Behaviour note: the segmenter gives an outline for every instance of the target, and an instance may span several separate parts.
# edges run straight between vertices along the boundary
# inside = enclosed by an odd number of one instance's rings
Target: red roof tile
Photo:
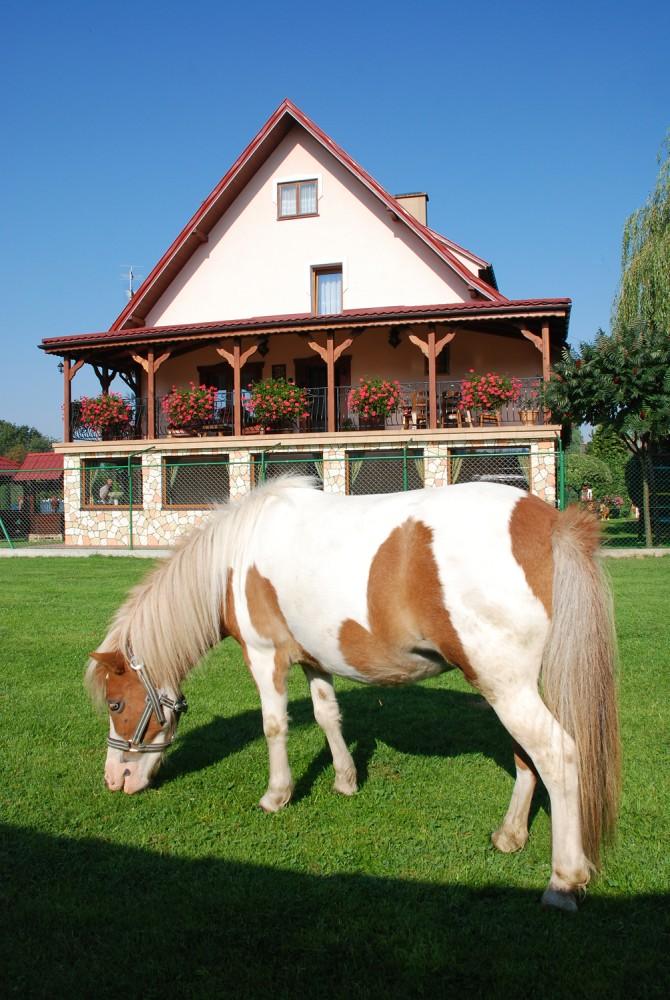
[[[19,463],[1,456],[0,457],[0,470],[3,471],[12,470],[16,470],[20,467]]]
[[[246,330],[271,330],[275,327],[296,326],[319,327],[325,329],[332,325],[340,325],[344,322],[363,323],[367,320],[401,319],[406,316],[411,318],[467,315],[474,313],[486,313],[490,317],[503,316],[520,312],[545,313],[556,311],[563,315],[568,315],[572,301],[567,298],[506,300],[499,303],[478,299],[455,303],[384,307],[350,310],[324,316],[317,316],[311,313],[285,314],[217,321],[103,331],[60,337],[45,338],[40,346],[47,351],[70,346],[74,348],[95,342],[121,342],[151,338],[171,337],[193,333],[230,334]]]
[[[19,470],[14,477],[15,481],[56,480],[61,478],[63,474],[63,455],[50,452],[38,453],[28,453]]]

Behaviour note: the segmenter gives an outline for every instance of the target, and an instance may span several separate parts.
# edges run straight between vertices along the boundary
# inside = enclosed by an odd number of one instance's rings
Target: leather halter
[[[131,740],[125,740],[111,736],[107,736],[107,746],[128,753],[152,753],[161,752],[168,748],[174,741],[176,737],[176,724],[181,716],[188,708],[186,700],[182,694],[174,700],[163,694],[159,694],[145,673],[143,664],[136,662],[134,657],[130,658],[130,666],[137,674],[147,692],[145,707]],[[171,738],[161,743],[144,744],[143,740],[153,713],[161,727],[165,726],[166,720],[163,710],[164,706],[175,713],[175,729]]]

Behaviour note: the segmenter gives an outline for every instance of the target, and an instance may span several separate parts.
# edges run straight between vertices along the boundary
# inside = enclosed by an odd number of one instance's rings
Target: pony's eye
[[[108,702],[108,707],[111,712],[116,712],[120,711],[123,705],[123,702],[115,701],[111,701],[113,702]]]

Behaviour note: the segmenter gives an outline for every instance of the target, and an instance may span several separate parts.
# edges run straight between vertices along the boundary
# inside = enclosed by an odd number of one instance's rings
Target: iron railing
[[[425,380],[400,382],[401,399],[397,407],[383,417],[366,419],[354,409],[349,400],[352,386],[337,386],[335,399],[336,431],[364,431],[374,429],[427,429],[429,425],[429,382]],[[441,430],[452,427],[467,428],[487,425],[544,424],[544,412],[539,406],[525,407],[520,401],[508,404],[498,411],[488,414],[463,408],[460,404],[462,381],[440,378],[437,382],[437,425]],[[327,431],[327,387],[305,387],[306,407],[301,416],[270,427],[263,427],[255,417],[250,392],[243,389],[241,413],[243,435],[268,431],[281,434]],[[155,434],[157,438],[188,436],[228,436],[234,433],[234,395],[232,390],[218,390],[212,417],[188,427],[171,427],[162,406],[165,397],[157,397],[155,408]],[[123,400],[131,407],[132,415],[128,426],[107,428],[103,433],[81,423],[81,401],[71,403],[71,432],[73,440],[109,440],[142,439],[147,437],[147,399],[142,397],[127,397]],[[518,379],[522,386],[521,399],[529,398],[538,391],[541,383],[539,378]]]

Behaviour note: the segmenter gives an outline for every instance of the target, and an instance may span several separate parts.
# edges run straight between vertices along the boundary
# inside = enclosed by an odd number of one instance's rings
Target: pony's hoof
[[[344,775],[336,775],[333,787],[335,792],[347,796],[352,796],[357,793],[358,789],[356,777],[355,775],[351,776],[342,774]]]
[[[576,897],[574,892],[554,889],[550,887],[543,894],[541,902],[544,907],[560,909],[566,912],[578,912],[578,907]]]
[[[527,842],[528,837],[527,833],[525,836],[504,830],[504,828],[500,828],[491,834],[491,839],[493,844],[497,849],[503,853],[513,853],[522,850]]]
[[[266,792],[259,802],[259,806],[265,813],[275,813],[282,809],[290,800],[292,793],[292,787],[284,789],[276,790]]]

